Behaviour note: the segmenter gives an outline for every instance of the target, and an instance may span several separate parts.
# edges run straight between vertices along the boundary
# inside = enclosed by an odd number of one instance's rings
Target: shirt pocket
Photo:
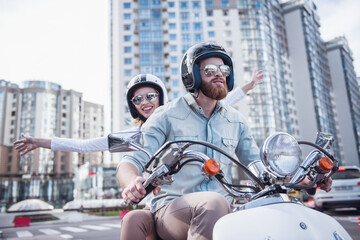
[[[235,151],[236,148],[238,144],[238,140],[236,139],[226,138],[222,137],[221,140],[222,146],[222,150],[223,150],[229,155],[236,158]],[[232,162],[229,158],[222,154],[221,154],[220,158],[220,162],[227,167],[232,164]]]

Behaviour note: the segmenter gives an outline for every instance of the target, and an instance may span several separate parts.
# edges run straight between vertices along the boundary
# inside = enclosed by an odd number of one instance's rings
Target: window
[[[179,86],[179,80],[177,79],[173,79],[172,82],[172,86],[175,87]]]
[[[174,99],[179,97],[179,92],[175,91],[172,91],[172,98]]]
[[[12,156],[9,156],[8,159],[8,163],[11,163],[12,161]]]
[[[125,58],[124,60],[124,64],[128,65],[132,64],[132,58]]]
[[[131,40],[131,35],[125,35],[124,38],[125,43],[126,42],[130,42]]]
[[[186,34],[188,33],[184,34],[181,34],[181,38],[182,42],[190,42],[191,41],[191,37],[190,34]]]
[[[181,23],[181,30],[184,31],[189,31],[190,29],[190,24],[188,23]]]
[[[172,40],[176,40],[176,34],[169,34],[169,39]]]
[[[185,20],[185,21],[189,19],[189,12],[181,12],[180,15],[181,20]]]
[[[206,1],[205,3],[206,7],[213,7],[213,1]]]
[[[176,29],[176,24],[174,23],[169,23],[169,29]]]
[[[168,2],[168,7],[171,8],[175,7],[175,2]]]
[[[213,27],[214,25],[214,21],[208,21],[207,24],[208,27]]]
[[[171,68],[171,74],[173,75],[177,75],[179,72],[178,68]]]
[[[124,48],[124,52],[127,53],[131,53],[132,51],[132,47],[128,46],[125,46]]]
[[[131,3],[124,3],[123,6],[124,9],[130,9],[131,7]]]
[[[170,45],[170,51],[172,52],[176,52],[177,50],[177,46],[175,45]]]
[[[123,18],[125,19],[123,20],[127,20],[131,19],[131,14],[129,13],[124,13]]]
[[[213,11],[212,10],[208,10],[206,11],[207,15],[208,16],[213,16]]]
[[[192,9],[200,9],[201,5],[200,1],[193,1],[192,4]]]
[[[11,166],[7,166],[9,167],[7,169],[9,173],[11,170]]]
[[[171,56],[170,58],[170,62],[173,63],[178,63],[178,57],[176,56]]]
[[[215,32],[213,31],[209,31],[208,33],[208,37],[215,37]]]
[[[132,76],[133,74],[132,73],[132,69],[125,69],[124,71],[124,75],[127,76]]]
[[[195,34],[194,37],[195,42],[202,42],[203,40],[203,35],[201,34]]]
[[[227,0],[222,0],[221,2],[221,6],[224,7],[228,7],[229,5],[229,1]]]
[[[65,118],[66,118],[66,113],[62,113],[62,117]]]
[[[198,30],[202,30],[202,23],[200,22],[197,22],[193,23],[193,28],[195,31]]]
[[[188,2],[186,1],[181,1],[180,4],[180,9],[188,9]]]
[[[169,12],[168,15],[169,19],[174,19],[175,17],[175,12]]]

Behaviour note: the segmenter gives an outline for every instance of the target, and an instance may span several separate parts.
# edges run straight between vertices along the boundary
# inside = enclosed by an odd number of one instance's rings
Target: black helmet
[[[139,117],[141,120],[146,121],[146,119],[140,114],[139,114],[131,100],[136,90],[141,87],[151,87],[157,90],[159,94],[159,103],[160,105],[164,105],[168,100],[167,93],[164,83],[157,77],[151,74],[139,74],[131,79],[127,87],[126,94],[127,101],[132,117],[135,119]]]
[[[230,92],[233,88],[234,84],[233,65],[230,57],[223,47],[214,42],[202,42],[204,43],[199,43],[189,48],[183,57],[181,65],[181,74],[183,83],[187,91],[192,92],[197,92],[201,84],[201,79],[199,67],[199,62],[204,59],[211,57],[218,57],[222,59],[226,65],[230,66],[230,75],[226,79],[228,89]]]

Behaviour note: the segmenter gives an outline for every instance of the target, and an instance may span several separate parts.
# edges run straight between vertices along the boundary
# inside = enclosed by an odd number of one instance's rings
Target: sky
[[[110,73],[109,22],[109,0],[0,0],[0,79],[19,84],[25,80],[41,80],[54,82],[59,84],[65,89],[72,89],[83,93],[84,100],[109,106]],[[355,70],[360,76],[360,0],[313,0],[317,6],[321,24],[320,30],[323,40],[329,40],[337,36],[345,35],[353,52]]]

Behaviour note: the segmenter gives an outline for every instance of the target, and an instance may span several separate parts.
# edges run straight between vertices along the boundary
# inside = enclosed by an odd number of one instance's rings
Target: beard
[[[212,82],[214,79],[209,82],[204,82],[203,80],[200,86],[200,89],[204,95],[212,99],[219,100],[220,100],[226,97],[228,93],[228,88],[226,82],[224,85],[220,86],[217,85],[213,86]]]

